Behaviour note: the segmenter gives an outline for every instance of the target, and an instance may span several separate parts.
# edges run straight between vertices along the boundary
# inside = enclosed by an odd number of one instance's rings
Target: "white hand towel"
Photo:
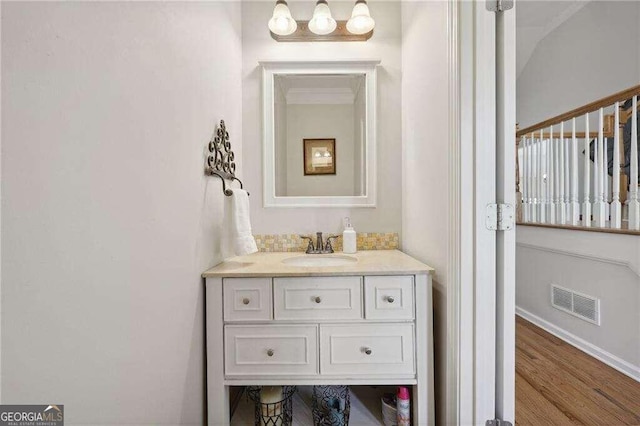
[[[234,188],[232,196],[232,216],[233,241],[235,254],[239,256],[253,253],[258,251],[256,243],[251,230],[249,206],[249,198],[248,193],[244,190]]]

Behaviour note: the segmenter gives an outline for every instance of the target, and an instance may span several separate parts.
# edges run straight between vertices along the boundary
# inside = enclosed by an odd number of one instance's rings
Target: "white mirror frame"
[[[376,66],[380,63],[379,59],[358,61],[265,61],[259,62],[263,69],[263,169],[264,182],[263,193],[264,207],[376,207],[376,138],[377,134],[376,121],[377,104],[376,99]],[[364,74],[366,91],[366,143],[366,165],[364,195],[358,196],[276,196],[275,161],[275,143],[274,76],[284,74],[292,74],[296,75],[305,74]]]

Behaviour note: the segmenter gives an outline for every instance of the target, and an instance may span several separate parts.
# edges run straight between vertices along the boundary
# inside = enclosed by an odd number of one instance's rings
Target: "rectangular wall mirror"
[[[380,61],[335,62],[260,62],[263,68],[264,154],[264,207],[375,207],[376,183],[375,147],[376,133],[376,66]]]

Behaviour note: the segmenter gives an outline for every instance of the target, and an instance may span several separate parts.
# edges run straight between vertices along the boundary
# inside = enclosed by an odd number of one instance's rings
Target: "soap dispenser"
[[[356,233],[351,224],[349,217],[345,217],[344,221],[343,242],[343,253],[351,254],[356,253],[357,249],[356,238]]]

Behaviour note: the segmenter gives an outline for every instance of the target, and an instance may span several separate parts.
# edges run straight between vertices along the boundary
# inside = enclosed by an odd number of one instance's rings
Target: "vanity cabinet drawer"
[[[413,324],[365,324],[361,325],[320,325],[320,370],[322,375],[342,375],[346,377],[368,374],[379,375],[402,374],[415,374],[414,359]]]
[[[223,308],[225,321],[245,321],[268,320],[272,319],[271,278],[225,278],[223,281]]]
[[[261,376],[278,375],[318,375],[317,356],[317,325],[303,326],[292,325],[272,326],[257,326],[227,325],[225,329],[225,375],[232,376],[257,375]]]
[[[296,319],[319,320],[327,319],[331,320],[356,319],[362,319],[362,302],[361,277],[305,277],[303,278],[274,278],[274,319],[279,320],[292,320]]]
[[[386,319],[397,320],[405,319],[409,320],[414,318],[414,288],[412,276],[365,276],[364,281],[365,305],[365,318],[382,320]]]

